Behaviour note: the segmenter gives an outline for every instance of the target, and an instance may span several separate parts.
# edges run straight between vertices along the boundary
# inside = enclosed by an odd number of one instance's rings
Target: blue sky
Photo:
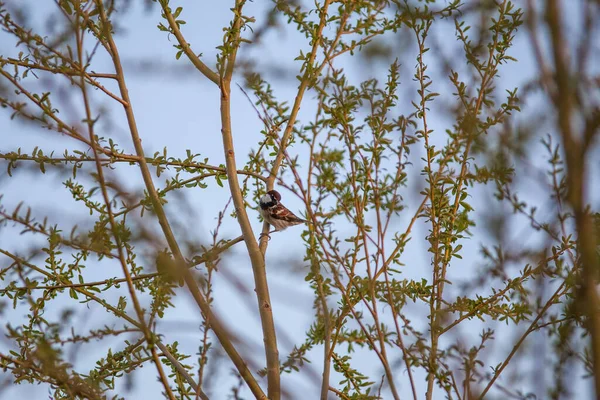
[[[133,106],[147,156],[168,147],[169,156],[185,158],[187,149],[207,157],[213,165],[224,163],[220,130],[218,88],[193,69],[185,58],[175,60],[174,37],[158,30],[156,25],[161,22],[158,6],[144,12],[141,2],[137,2],[118,26],[117,43],[124,65]],[[302,228],[298,227],[273,236],[269,246],[267,266],[281,358],[285,358],[294,345],[300,344],[311,321],[312,298],[310,289],[301,272],[304,250],[299,238]],[[222,276],[215,285],[215,310],[240,339],[240,349],[256,364],[262,366],[260,322],[256,311],[252,275],[243,244],[239,244],[221,263]],[[4,207],[10,211],[22,199],[40,216],[49,215],[67,231],[77,221],[88,216],[87,209],[74,202],[55,172],[27,174],[22,167],[15,180],[0,175]],[[215,216],[229,198],[227,185],[223,189],[213,182],[207,190],[193,189],[187,191],[185,203],[173,199],[166,209],[175,226],[175,232],[183,240],[206,244],[216,223]],[[183,6],[184,36],[211,67],[222,38],[222,28],[230,19],[230,2],[173,2],[172,7]],[[301,48],[306,54],[307,44],[293,29],[280,27],[266,36],[252,51],[240,51],[240,57],[258,58],[260,68],[266,71],[276,68],[295,76],[301,64],[294,60]],[[0,119],[1,151],[21,149],[28,154],[37,145],[45,152],[84,149],[71,140],[10,120],[4,116]],[[177,304],[158,325],[169,343],[178,339],[183,353],[196,354],[201,314],[182,289],[176,298]],[[244,95],[236,87],[232,97],[233,130],[238,167],[243,165],[247,155],[261,138],[262,123]],[[520,61],[501,66],[498,87],[512,89],[531,79],[536,74],[528,37],[522,28],[510,53]],[[123,111],[114,102],[96,91],[93,98],[96,110],[108,110],[101,121],[101,136],[114,138],[127,152],[133,152]],[[406,257],[410,262],[403,274],[409,279],[430,278],[429,256],[424,243],[418,240],[426,234],[426,226],[419,224]],[[148,366],[135,372],[132,392],[125,391],[125,379],[115,392],[129,399],[156,398],[160,386],[156,381],[154,368]],[[479,247],[476,243],[490,241],[478,227],[460,265],[451,271],[451,279],[468,280],[478,266]],[[319,387],[309,373],[282,376],[284,388],[294,394],[290,398],[307,399],[318,398]],[[114,325],[114,320],[97,306],[90,304],[75,309],[78,333],[107,324]],[[121,342],[113,339],[97,345],[83,345],[84,352],[67,351],[76,368],[82,372],[106,352],[107,347]],[[65,108],[61,115],[75,122],[82,108],[76,101],[68,102],[69,87],[61,77],[32,83],[39,88],[51,83]],[[388,64],[378,60],[367,67],[357,66],[346,56],[341,63],[349,77],[357,82],[374,76],[383,81]],[[414,95],[414,48],[400,54],[402,85],[399,91],[408,97]],[[136,167],[121,165],[110,176],[116,178],[134,194],[142,189],[141,175]],[[16,237],[12,229],[1,229],[0,241],[10,249],[23,251],[43,242],[30,235]],[[452,58],[456,48],[453,22],[446,22],[434,33],[447,57]],[[278,98],[293,102],[297,81],[266,74]],[[220,389],[233,383],[231,365],[223,364],[213,375],[212,398],[226,398]],[[428,61],[434,80],[433,88],[451,101],[450,91],[432,55]],[[119,265],[103,262],[100,269],[90,264],[89,279],[121,275]],[[44,20],[54,5],[29,1],[34,25]],[[46,393],[45,387],[20,387],[5,390],[11,397],[20,394],[43,397]],[[257,17],[259,26],[269,3],[256,1],[247,3],[246,14]],[[236,238],[240,231],[235,220],[227,217],[220,231],[221,238]],[[92,69],[97,72],[112,72],[110,59],[100,49]],[[380,368],[372,365],[367,352],[359,352],[357,359],[369,374],[381,376]],[[529,238],[523,243],[533,244],[540,238],[527,234],[528,229],[518,217],[513,223],[515,231]],[[397,366],[401,397],[408,397],[410,391],[403,366]],[[293,211],[303,213],[301,200],[283,193],[285,204]],[[440,118],[431,122],[442,144],[448,119]],[[308,117],[314,108],[314,95],[309,92],[299,118]],[[321,349],[311,352],[313,374],[321,374]],[[419,183],[413,183],[405,197],[410,205],[416,206]],[[480,328],[475,322],[459,332],[466,338],[476,337]],[[514,340],[498,340],[497,356],[501,357]],[[528,98],[528,111],[543,105],[539,97]],[[399,105],[399,113],[408,114],[414,110],[408,101]],[[534,201],[540,197],[536,190],[524,190],[524,196]],[[256,232],[261,228],[256,212],[249,211]],[[426,389],[423,374],[416,376],[420,394]],[[290,151],[306,161],[307,155],[297,146]],[[5,43],[0,48],[4,54],[18,52]],[[47,310],[47,316],[58,318],[61,308]],[[154,179],[157,185],[164,186],[166,176]],[[10,312],[10,321],[18,321],[19,312]],[[4,339],[0,344],[1,352],[11,345]],[[402,38],[388,38],[393,48]],[[106,82],[107,88],[117,91],[114,82]],[[407,221],[402,219],[396,223],[401,230]],[[540,166],[546,161],[541,157],[533,160]],[[408,312],[416,314],[420,309],[408,307]],[[233,81],[242,84],[244,79],[238,75]],[[482,203],[477,212],[487,212]],[[523,182],[524,188],[535,182]],[[332,383],[340,377],[334,373]],[[459,288],[448,288],[451,294]],[[247,289],[240,293],[240,285]]]

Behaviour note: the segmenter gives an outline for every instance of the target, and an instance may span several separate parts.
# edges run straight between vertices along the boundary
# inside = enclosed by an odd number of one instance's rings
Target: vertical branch
[[[208,361],[208,357],[207,357],[210,346],[209,337],[210,326],[204,320],[203,327],[203,334],[201,346],[202,350],[200,351],[199,358],[198,385],[198,390],[203,386],[204,370]],[[213,288],[212,285],[212,280],[213,272],[216,268],[219,261],[218,256],[214,258],[209,257],[206,261],[207,276],[205,283],[204,294],[210,305]],[[212,248],[217,248],[219,231],[226,211],[230,204],[231,198],[224,207],[222,211],[219,212],[216,227],[212,234],[213,237]]]
[[[449,233],[443,243],[443,255],[439,249],[439,236],[444,233],[440,231],[439,220],[435,246],[436,250],[435,254],[436,260],[434,268],[438,268],[439,275],[433,285],[436,290],[436,296],[435,313],[431,329],[439,330],[438,320],[442,304],[442,299],[447,269],[452,258],[452,242],[454,235],[454,228],[460,208],[460,203],[463,187],[467,178],[469,157],[473,141],[479,132],[478,117],[484,104],[484,97],[493,79],[497,73],[497,67],[502,59],[503,50],[510,42],[510,35],[503,31],[498,25],[495,30],[484,71],[480,71],[481,77],[481,82],[476,101],[472,110],[467,103],[463,103],[466,109],[467,117],[473,120],[472,128],[467,127],[467,131],[463,132],[466,136],[465,148],[462,154],[460,173],[455,182],[455,194],[449,217]],[[498,21],[502,21],[507,13],[507,0],[503,0],[502,4],[498,2],[497,6],[499,10]],[[437,346],[441,330],[435,333],[435,341],[432,340],[432,352],[430,360],[434,360],[437,356]],[[433,382],[434,376],[430,375],[428,383],[427,400],[431,400],[433,393]],[[441,164],[440,174],[446,165],[445,159]],[[512,26],[509,32],[517,28]]]
[[[327,305],[327,299],[323,287],[323,280],[320,274],[316,277],[318,288],[318,295],[320,299],[323,310],[324,326],[325,331],[324,340],[323,370],[322,376],[321,391],[320,400],[327,400],[328,396],[331,364],[331,332],[332,334],[331,319],[329,309]]]
[[[233,345],[225,328],[213,313],[207,301],[201,293],[191,272],[185,267],[186,263],[178,243],[175,238],[153,182],[151,173],[147,163],[130,99],[118,50],[113,38],[111,25],[107,18],[102,1],[97,0],[96,4],[99,11],[103,38],[106,42],[111,54],[121,96],[125,103],[124,108],[130,132],[136,153],[139,158],[140,171],[154,211],[170,249],[183,276],[187,287],[200,309],[203,315],[207,320],[223,348],[254,395],[260,399],[266,399],[265,395],[242,358]]]
[[[221,76],[220,88],[221,92],[221,114],[223,149],[225,154],[228,182],[238,220],[252,265],[264,341],[267,367],[268,395],[269,399],[276,400],[280,399],[280,378],[279,355],[270,297],[266,275],[265,260],[254,235],[245,207],[238,179],[231,125],[231,81],[233,73],[238,49],[241,43],[242,11],[245,0],[237,0],[235,5],[233,22],[231,30],[227,36],[220,70]]]
[[[561,13],[560,4],[555,0],[549,0],[547,6],[547,22],[549,29],[554,59],[556,91],[556,96],[552,99],[558,112],[558,125],[564,144],[569,186],[568,199],[574,213],[579,246],[580,261],[583,269],[580,283],[582,287],[579,298],[588,317],[587,325],[590,335],[596,395],[600,394],[600,316],[598,312],[600,301],[596,286],[598,279],[597,267],[596,242],[591,216],[586,210],[586,190],[585,186],[586,170],[585,166],[586,154],[586,148],[575,136],[572,129],[575,100],[573,78],[568,65],[570,59],[567,53],[567,46],[562,30]]]
[[[328,9],[332,0],[326,0],[320,12],[321,17],[319,26],[313,38],[313,44],[312,49],[304,68],[305,71],[296,95],[287,125],[281,140],[278,153],[275,159],[269,176],[267,180],[267,190],[273,189],[274,183],[283,160],[285,156],[285,151],[292,133],[303,98],[304,94],[308,87],[313,74],[320,72],[326,61],[325,59],[320,68],[316,69],[313,67],[319,47],[321,43],[320,39],[323,31],[326,25]],[[260,244],[260,249],[263,255],[266,251],[268,243],[267,236],[264,234]],[[265,221],[262,232],[265,234],[269,232],[269,225]],[[343,30],[343,26],[341,25],[336,42]]]
[[[365,228],[366,222],[364,206],[368,201],[367,197],[368,191],[364,190],[362,199],[358,199],[358,194],[362,185],[367,186],[367,181],[371,188],[377,187],[369,172],[373,166],[374,156],[370,161],[362,154],[360,146],[354,143],[355,149],[352,150],[352,133],[346,126],[344,137],[349,150],[359,156],[365,166],[364,169],[365,178],[359,178],[359,172],[354,160],[350,161],[350,170],[352,191],[356,194],[354,200],[354,205],[356,212],[356,221],[357,231],[356,236],[362,238],[362,252],[365,254],[363,258],[366,265],[366,270],[371,283],[368,287],[370,294],[371,307],[370,309],[374,322],[373,324],[380,347],[380,358],[391,391],[394,399],[398,400],[400,398],[394,382],[394,376],[389,365],[385,344],[385,338],[380,326],[377,308],[377,297],[375,294],[375,281],[372,274],[376,271],[371,266],[371,255],[369,249],[369,244],[368,235]]]
[[[427,390],[426,395],[427,400],[432,399],[435,376],[438,343],[437,308],[435,303],[441,299],[441,292],[439,287],[440,267],[439,247],[440,225],[438,218],[437,202],[439,201],[436,196],[438,180],[432,169],[435,153],[429,141],[430,130],[428,126],[427,113],[427,103],[428,99],[427,88],[431,82],[426,72],[427,66],[424,62],[424,53],[428,50],[425,46],[425,41],[432,22],[427,21],[423,27],[415,23],[413,28],[419,48],[419,53],[417,57],[417,70],[416,74],[420,87],[419,91],[420,99],[418,112],[420,115],[423,126],[422,131],[426,154],[426,170],[429,187],[427,195],[430,199],[429,217],[431,222],[431,248],[433,253],[432,290],[429,305],[430,334],[431,346],[428,364]]]

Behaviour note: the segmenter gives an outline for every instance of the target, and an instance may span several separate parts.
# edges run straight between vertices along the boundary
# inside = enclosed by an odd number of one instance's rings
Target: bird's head
[[[281,196],[278,192],[274,190],[270,190],[264,195],[260,198],[260,206],[264,209],[272,207],[278,204],[279,204],[280,200],[281,200]]]

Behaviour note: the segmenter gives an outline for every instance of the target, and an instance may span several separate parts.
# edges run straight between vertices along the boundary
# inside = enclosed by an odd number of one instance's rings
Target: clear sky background
[[[212,165],[224,164],[220,128],[218,88],[192,68],[185,56],[175,61],[175,38],[156,28],[161,21],[159,6],[147,7],[140,1],[133,1],[125,18],[117,26],[117,42],[123,62],[134,110],[147,157],[166,148],[170,157],[185,158],[187,150],[208,157]],[[272,236],[267,257],[267,267],[281,359],[301,343],[312,320],[312,290],[304,280],[303,249],[300,226]],[[252,272],[241,242],[224,259],[215,286],[215,309],[239,340],[241,352],[250,358],[253,371],[264,366],[260,323],[256,310]],[[18,179],[6,177],[6,163],[0,163],[0,190],[3,205],[8,211],[24,200],[40,218],[48,214],[51,223],[59,223],[66,233],[78,221],[89,219],[88,210],[73,200],[51,167],[45,175],[27,170],[23,164],[15,173]],[[295,60],[301,48],[305,53],[308,45],[292,28],[283,26],[270,31],[251,51],[242,50],[239,58],[258,61],[256,67],[271,84],[278,99],[293,101],[297,86],[296,75],[301,64]],[[206,190],[196,188],[185,191],[185,200],[172,197],[166,208],[181,241],[207,244],[218,213],[229,198],[228,189],[211,182]],[[184,6],[181,18],[187,21],[182,31],[197,53],[202,52],[206,64],[213,66],[222,31],[231,18],[231,2],[173,1],[171,7]],[[75,142],[8,118],[6,110],[0,119],[0,149],[4,152],[19,148],[28,153],[37,146],[45,151],[86,150]],[[197,353],[201,315],[185,290],[179,290],[175,305],[158,324],[168,343],[178,340],[182,353]],[[232,101],[233,129],[238,166],[243,166],[247,156],[261,138],[262,123],[241,91],[234,89]],[[501,66],[498,86],[511,89],[531,80],[537,74],[528,37],[523,26],[509,54],[520,61]],[[385,38],[401,65],[401,92],[407,101],[399,105],[398,114],[408,114],[414,111],[408,100],[415,97],[414,71],[416,52],[405,32]],[[99,92],[94,92],[95,108],[107,111],[100,124],[98,135],[113,138],[127,153],[134,153],[122,108]],[[310,353],[313,363],[299,374],[283,375],[283,386],[292,399],[318,399],[322,349]],[[431,278],[431,268],[424,238],[428,228],[421,223],[413,233],[414,238],[402,259],[407,265],[402,274],[409,279]],[[131,374],[131,381],[123,378],[114,393],[129,399],[159,399],[155,369],[148,365]],[[469,282],[480,265],[480,244],[492,242],[484,227],[474,227],[475,236],[465,246],[462,262],[450,271],[450,280]],[[112,346],[121,340],[109,339],[96,344],[65,347],[68,358],[79,372],[84,372]],[[78,334],[107,325],[121,327],[121,323],[92,303],[73,308]],[[52,87],[64,106],[63,117],[77,123],[82,108],[63,78],[43,78],[29,87]],[[356,83],[372,77],[383,80],[391,59],[357,63],[346,57],[343,63],[346,72]],[[227,399],[225,389],[234,383],[231,363],[224,362],[211,371],[207,392],[212,399]],[[460,52],[452,20],[438,25],[432,43],[450,59]],[[1,228],[0,235],[1,246],[23,253],[44,241],[32,235],[17,236],[14,229]],[[25,1],[30,12],[29,25],[38,27],[43,22],[49,31],[60,25],[45,24],[50,13],[56,13],[53,1]],[[514,245],[532,246],[542,239],[532,233],[524,219],[511,217],[510,227]],[[142,183],[139,168],[120,164],[112,174],[135,195],[141,193]],[[3,388],[0,398],[48,398],[47,387],[23,385]],[[427,61],[434,81],[433,89],[452,102],[452,93],[433,54]],[[516,338],[514,331],[503,338],[504,328],[498,324],[496,347],[487,352],[490,359],[503,359]],[[533,177],[520,183],[523,197],[530,200],[545,199],[544,184]],[[413,154],[415,165],[411,185],[403,196],[413,208],[419,203],[419,154]],[[120,265],[106,261],[87,271],[89,279],[121,276]],[[473,200],[478,216],[505,208],[498,202],[486,204],[492,192],[483,190],[480,197]],[[259,27],[272,2],[258,0],[247,3],[245,14],[255,16]],[[528,96],[522,115],[516,120],[526,122],[544,106],[540,96]],[[410,389],[403,363],[395,365],[401,398],[409,397]],[[234,238],[240,234],[238,223],[228,216],[220,230],[220,238]],[[359,352],[356,359],[364,358],[363,371],[381,377],[381,368],[366,352]],[[113,72],[110,59],[99,49],[92,69],[97,72]],[[468,342],[477,337],[483,325],[475,321],[456,332]],[[444,132],[451,120],[442,116],[431,122],[441,145],[445,141]],[[285,205],[295,212],[304,213],[302,201],[283,192]],[[424,331],[426,322],[419,308],[408,306],[406,312]],[[310,117],[315,105],[314,94],[309,92],[299,120]],[[572,371],[580,394],[588,393],[590,382],[581,378],[581,371]],[[18,52],[3,32],[0,36],[0,48],[5,55]],[[18,324],[27,307],[5,313],[11,324]],[[544,153],[528,159],[532,168],[544,166],[547,159]],[[56,308],[47,310],[46,318],[59,319],[63,308],[54,302]],[[262,228],[256,211],[248,210],[256,233]],[[298,146],[290,150],[305,164],[308,155]],[[416,374],[420,395],[425,391],[425,375]],[[0,352],[14,347],[9,340],[0,337]],[[460,294],[460,284],[448,289],[448,296]],[[157,185],[164,186],[168,174],[154,179]],[[406,227],[406,219],[400,218],[396,223],[399,231]],[[570,24],[575,39],[578,12]],[[243,85],[243,78],[237,74],[233,81]],[[114,82],[105,82],[110,89],[117,90]],[[339,381],[340,376],[333,373],[332,383]],[[543,341],[543,337],[533,335],[531,340]],[[539,142],[530,151],[539,153]],[[523,390],[537,390],[534,383]],[[64,294],[64,304],[73,305]],[[533,344],[528,350],[535,354],[536,348]],[[118,290],[110,293],[117,299]],[[81,180],[92,182],[82,174]]]

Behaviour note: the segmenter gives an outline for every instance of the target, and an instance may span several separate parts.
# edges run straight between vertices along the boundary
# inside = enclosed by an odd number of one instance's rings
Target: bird
[[[270,233],[277,231],[283,231],[289,227],[308,222],[300,218],[294,214],[281,203],[281,194],[275,190],[270,190],[260,198],[259,203],[260,207],[259,211],[265,221],[276,229]]]

